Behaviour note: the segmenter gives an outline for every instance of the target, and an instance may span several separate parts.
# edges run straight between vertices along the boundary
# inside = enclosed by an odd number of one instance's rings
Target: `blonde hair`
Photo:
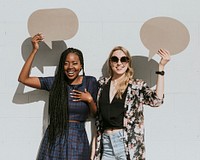
[[[132,59],[130,55],[128,50],[121,46],[117,46],[113,48],[110,53],[109,56],[107,63],[108,67],[108,72],[110,77],[114,76],[113,75],[113,73],[110,63],[110,59],[115,51],[120,50],[127,56],[129,60],[128,65],[128,67],[125,73],[125,74],[124,78],[119,81],[119,85],[118,83],[116,90],[117,89],[116,97],[121,99],[122,98],[122,94],[123,94],[130,80],[132,80],[134,73],[134,71],[132,67]]]

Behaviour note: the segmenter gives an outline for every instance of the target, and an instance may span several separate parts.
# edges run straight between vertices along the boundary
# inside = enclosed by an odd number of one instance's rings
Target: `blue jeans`
[[[103,133],[102,137],[103,139],[103,149],[102,160],[126,160],[126,158],[124,142],[123,130],[121,130],[111,133]]]

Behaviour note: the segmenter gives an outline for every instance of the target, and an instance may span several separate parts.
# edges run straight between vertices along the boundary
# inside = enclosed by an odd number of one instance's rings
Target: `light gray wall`
[[[140,37],[140,30],[143,24],[148,20],[155,17],[164,16],[173,18],[184,24],[190,33],[190,42],[186,49],[180,53],[172,56],[171,62],[166,66],[165,97],[165,103],[159,108],[155,108],[145,107],[146,144],[147,150],[146,152],[147,160],[200,160],[200,102],[198,101],[200,97],[199,88],[200,72],[199,53],[200,47],[199,43],[200,31],[200,12],[199,8],[200,4],[199,0],[171,0],[165,1],[151,0],[147,1],[143,0],[104,0],[100,1],[94,0],[75,1],[65,0],[48,0],[50,1],[38,0],[31,1],[23,0],[0,0],[0,74],[0,160],[35,160],[39,145],[44,131],[46,127],[47,107],[47,101],[48,93],[32,89],[19,84],[17,80],[20,70],[24,62],[23,56],[28,54],[31,48],[27,24],[28,19],[31,14],[38,9],[65,8],[71,9],[78,16],[79,25],[78,32],[73,38],[59,42],[52,52],[59,51],[68,47],[73,47],[80,48],[84,54],[86,67],[85,70],[88,75],[94,75],[97,79],[101,76],[101,72],[110,50],[117,45],[121,45],[127,48],[130,52],[132,56],[148,57],[148,51],[142,43]],[[32,74],[39,76],[54,75],[55,66],[48,64],[42,69],[35,66],[32,70]],[[43,52],[40,56],[44,58],[44,53],[48,57],[49,48],[42,47]],[[90,138],[90,122],[87,122],[87,129],[88,135]],[[153,60],[158,62],[159,58],[154,55]],[[35,64],[42,66],[39,61]]]

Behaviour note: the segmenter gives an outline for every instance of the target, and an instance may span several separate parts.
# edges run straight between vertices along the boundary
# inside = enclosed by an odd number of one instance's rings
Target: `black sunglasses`
[[[120,62],[122,63],[128,63],[129,62],[129,58],[125,56],[124,56],[119,59],[117,56],[112,56],[110,59],[110,61],[114,63],[118,63],[120,59]]]

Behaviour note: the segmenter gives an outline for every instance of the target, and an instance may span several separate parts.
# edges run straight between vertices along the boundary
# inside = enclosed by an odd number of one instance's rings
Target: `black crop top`
[[[123,128],[123,121],[125,108],[124,107],[125,99],[127,91],[127,88],[125,91],[122,96],[122,99],[119,99],[115,96],[111,102],[110,104],[109,96],[110,84],[110,80],[104,87],[103,85],[103,89],[99,99],[99,103],[100,113],[102,117],[103,123],[103,129],[119,129]]]

